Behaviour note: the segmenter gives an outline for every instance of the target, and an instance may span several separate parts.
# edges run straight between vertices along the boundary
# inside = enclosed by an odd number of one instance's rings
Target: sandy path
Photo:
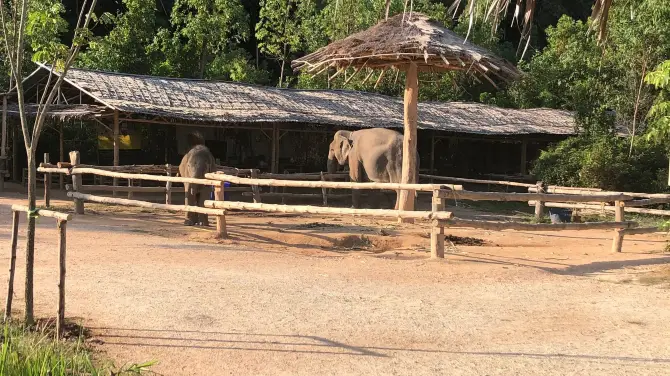
[[[93,342],[118,362],[159,360],[154,370],[164,375],[313,374],[584,375],[670,375],[670,292],[665,285],[647,286],[634,282],[636,277],[670,262],[669,254],[650,253],[664,248],[660,238],[638,237],[625,243],[625,252],[616,256],[609,253],[610,235],[604,232],[561,233],[561,237],[510,232],[454,231],[460,235],[475,236],[491,241],[489,246],[461,247],[444,262],[425,260],[425,253],[409,250],[378,253],[301,248],[284,243],[232,241],[220,244],[189,241],[210,233],[205,230],[184,230],[171,215],[154,216],[156,223],[137,222],[137,215],[107,213],[76,218],[68,229],[67,315],[94,329]],[[49,219],[39,219],[36,277],[36,310],[40,316],[54,316],[56,271],[55,226]],[[8,205],[19,200],[0,197],[0,263],[6,266],[9,243]],[[20,249],[15,308],[23,305],[23,253]],[[231,216],[231,229],[248,227],[255,219]],[[274,232],[263,233],[256,226],[252,235],[272,239],[281,235]],[[6,268],[1,268],[0,280],[6,280]]]

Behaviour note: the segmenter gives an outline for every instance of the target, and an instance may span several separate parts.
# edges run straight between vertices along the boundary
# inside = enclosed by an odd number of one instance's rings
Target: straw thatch
[[[421,13],[408,13],[396,15],[368,29],[332,43],[302,58],[293,61],[292,65],[294,69],[318,74],[333,66],[339,70],[351,67],[378,68],[406,65],[411,61],[417,64],[420,70],[461,70],[477,73],[491,81],[490,75],[494,75],[504,80],[510,80],[518,77],[518,71],[512,64],[485,49],[466,42],[463,38]]]
[[[159,116],[168,119],[177,119],[207,123],[256,123],[261,122],[296,123],[345,127],[378,127],[403,128],[403,104],[400,98],[362,92],[339,90],[305,90],[285,89],[238,83],[168,78],[122,74],[76,69],[71,69],[66,79],[69,84],[83,91],[111,109],[130,114]],[[570,135],[575,133],[574,115],[567,111],[548,109],[517,110],[500,108],[477,103],[443,102],[421,102],[419,106],[419,128],[458,133],[504,135],[534,134]]]
[[[63,105],[55,104],[50,106],[48,111],[46,114],[47,117],[63,121],[68,120],[81,120],[90,119],[103,113],[108,109],[104,106],[83,104]],[[39,108],[36,104],[26,104],[25,109],[27,116],[32,117],[37,115]],[[7,114],[10,116],[18,117],[19,109],[17,104],[9,104],[7,108]]]

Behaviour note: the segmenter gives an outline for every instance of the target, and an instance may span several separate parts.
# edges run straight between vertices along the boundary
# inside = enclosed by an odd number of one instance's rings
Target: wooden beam
[[[72,175],[72,183],[74,191],[81,191],[82,187],[82,179],[81,175]],[[80,155],[79,151],[71,151],[69,154],[70,159],[70,163],[74,166],[78,165],[80,162]],[[77,199],[74,200],[75,212],[77,214],[84,214],[84,201]]]
[[[444,252],[445,228],[444,224],[440,225],[441,224],[437,221],[431,225],[431,258],[444,258]],[[435,191],[433,195],[432,206],[432,212],[440,212],[444,210],[446,204],[445,199],[439,197],[439,191]]]
[[[239,202],[217,201],[207,200],[204,207],[231,210],[252,210],[269,212],[290,213],[327,215],[348,215],[372,217],[383,218],[406,218],[432,220],[439,219],[449,219],[453,217],[452,213],[448,212],[416,211],[403,211],[387,209],[361,209],[339,208],[314,206],[300,205],[287,205]]]
[[[114,113],[113,128],[113,163],[114,167],[119,166],[119,147],[120,149],[119,141],[120,143],[119,136],[120,127],[119,118],[119,111],[115,109]],[[118,186],[118,179],[113,177],[113,186]],[[113,191],[113,196],[116,196],[116,191]]]
[[[452,177],[441,176],[435,175],[425,174],[421,174],[420,177],[438,180],[457,182],[466,183],[481,184],[492,185],[502,185],[524,187],[536,187],[536,184],[523,183],[510,181],[491,180],[475,179]]]
[[[463,191],[439,190],[439,197],[451,199],[456,199],[476,201],[514,201],[518,202],[533,201],[572,202],[608,202],[632,200],[633,197],[622,194],[594,195],[547,194],[543,193],[517,193],[495,192],[482,192],[461,190]]]
[[[496,231],[507,230],[530,231],[555,231],[572,230],[579,231],[583,230],[624,229],[633,228],[639,225],[635,222],[597,222],[575,223],[551,224],[539,224],[508,222],[494,222],[473,220],[457,219],[450,219],[440,223],[446,226],[457,227],[465,227]]]
[[[98,196],[74,192],[67,192],[68,197],[69,197],[85,201],[106,204],[110,204],[139,207],[180,212],[191,212],[217,216],[222,214],[222,209],[213,209],[194,206],[176,205],[169,205],[136,200],[131,200],[118,198]]]
[[[51,188],[51,177],[52,177],[51,173],[45,173],[44,176],[44,198],[45,206],[48,207],[50,206]],[[44,163],[49,163],[49,153],[44,153]]]
[[[59,220],[68,221],[72,219],[72,214],[63,213],[44,209],[37,209],[35,213],[36,216],[52,218]],[[23,205],[19,205],[15,204],[10,208],[14,211],[18,212],[31,213],[28,207]]]
[[[416,183],[415,180],[417,176],[417,162],[416,158],[417,142],[418,106],[418,81],[417,66],[415,62],[410,62],[406,74],[406,83],[404,97],[404,126],[403,149],[403,158],[401,183],[406,184]],[[404,211],[410,211],[414,210],[415,196],[414,191],[407,190],[400,191],[399,210]],[[402,222],[413,222],[408,218],[400,220]]]
[[[57,311],[56,335],[59,339],[63,337],[63,332],[65,321],[65,288],[66,266],[66,237],[67,221],[63,220],[58,220],[57,226],[59,237],[58,243],[59,245],[59,283],[58,285],[59,295]]]

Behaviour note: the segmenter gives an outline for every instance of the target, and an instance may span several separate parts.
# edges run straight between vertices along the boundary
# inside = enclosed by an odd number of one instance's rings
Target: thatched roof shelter
[[[419,70],[437,71],[462,70],[477,73],[491,81],[488,75],[493,75],[505,80],[515,79],[518,75],[516,67],[507,61],[496,56],[490,51],[465,41],[462,37],[421,13],[399,14],[368,29],[332,43],[302,58],[296,59],[291,64],[294,69],[312,73],[320,73],[331,67],[341,70],[351,67],[362,68],[380,68],[405,65],[411,62],[416,63]]]
[[[407,13],[403,12],[368,29],[332,43],[292,63],[294,69],[319,74],[333,67],[338,69],[331,79],[351,67],[356,69],[351,78],[365,68],[378,68],[383,69],[376,81],[381,79],[385,70],[392,67],[406,71],[406,79],[404,105],[404,129],[402,183],[412,183],[417,175],[417,163],[416,159],[418,118],[418,71],[441,71],[458,70],[483,77],[496,86],[490,75],[494,75],[503,80],[512,80],[518,76],[518,72],[512,64],[481,47],[473,45],[424,14],[412,12]],[[409,191],[402,191],[402,197],[399,202],[401,210],[414,210],[414,194]]]

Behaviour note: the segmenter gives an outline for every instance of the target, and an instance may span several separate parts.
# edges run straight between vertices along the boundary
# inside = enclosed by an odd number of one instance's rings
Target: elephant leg
[[[396,201],[395,205],[394,210],[398,210],[400,206],[400,199],[401,195],[400,190],[396,190]]]
[[[184,183],[185,193],[185,206],[193,206],[195,202],[194,192],[193,191],[193,186],[189,183]],[[191,226],[195,225],[197,220],[196,213],[186,212],[185,216],[184,225]]]
[[[204,207],[204,202],[209,198],[208,194],[210,187],[204,186],[202,186],[198,191],[198,195],[197,202],[199,207]],[[208,215],[203,213],[198,213],[199,219],[199,223],[203,226],[209,226]]]

